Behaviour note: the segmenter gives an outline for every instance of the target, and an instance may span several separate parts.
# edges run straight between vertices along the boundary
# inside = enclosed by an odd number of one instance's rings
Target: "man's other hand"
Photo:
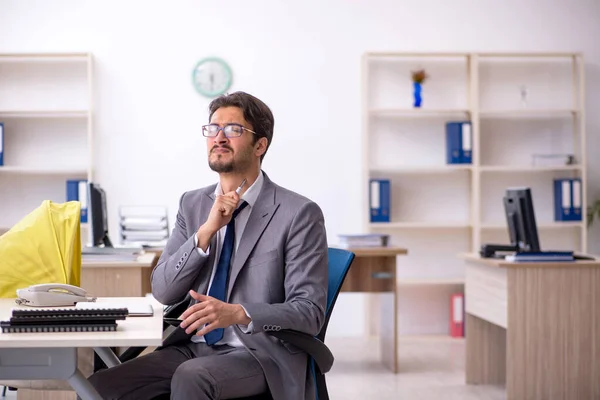
[[[238,205],[240,198],[240,196],[234,191],[221,195],[217,196],[206,221],[198,230],[196,234],[198,239],[198,245],[204,252],[208,247],[212,236],[231,221],[232,216]]]
[[[190,289],[190,294],[198,303],[190,307],[182,314],[180,318],[183,322],[179,325],[188,335],[197,330],[197,335],[202,336],[217,328],[226,328],[235,324],[248,325],[251,321],[246,314],[242,306],[238,304],[231,304],[223,302],[213,297],[202,295]]]

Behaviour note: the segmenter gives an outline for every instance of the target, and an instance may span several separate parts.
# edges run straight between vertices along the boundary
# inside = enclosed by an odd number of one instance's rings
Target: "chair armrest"
[[[168,318],[177,318],[188,308],[189,304],[189,299],[186,297],[182,302],[172,305],[166,307],[163,314],[163,317]]]
[[[189,299],[187,296],[182,302],[172,305],[165,307],[163,314],[163,318],[178,318],[188,307],[189,303]],[[120,362],[126,362],[139,356],[147,347],[128,347],[119,357]],[[163,321],[163,331],[169,327],[169,324]]]
[[[327,373],[333,365],[334,357],[328,347],[320,340],[308,334],[292,330],[281,330],[279,331],[270,331],[266,333],[277,338],[288,342],[305,351],[309,356],[313,358],[319,370],[322,374]]]

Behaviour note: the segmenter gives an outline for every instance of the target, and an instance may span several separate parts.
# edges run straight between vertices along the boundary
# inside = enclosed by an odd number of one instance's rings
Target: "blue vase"
[[[422,100],[421,93],[422,89],[422,85],[421,84],[417,82],[413,82],[414,96],[414,107],[421,107]]]

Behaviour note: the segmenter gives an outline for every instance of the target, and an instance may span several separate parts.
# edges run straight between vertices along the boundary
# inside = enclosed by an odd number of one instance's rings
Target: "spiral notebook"
[[[16,309],[12,311],[12,315],[9,321],[0,321],[0,326],[3,333],[33,333],[56,332],[97,332],[116,331],[117,327],[117,320],[122,320],[126,318],[128,314],[127,309],[121,308],[114,308],[110,309],[88,309],[84,310],[78,309]]]

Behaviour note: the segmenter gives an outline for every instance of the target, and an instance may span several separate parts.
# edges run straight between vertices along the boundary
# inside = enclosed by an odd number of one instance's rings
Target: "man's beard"
[[[218,173],[222,173],[241,172],[247,169],[251,165],[252,147],[241,151],[237,160],[234,159],[233,155],[233,151],[231,148],[227,148],[232,152],[232,158],[228,161],[223,160],[223,157],[216,156],[216,160],[209,156],[209,167],[214,171]]]
[[[229,173],[234,171],[234,160],[226,161],[224,161],[219,158],[215,159],[217,160],[213,160],[209,159],[209,167],[214,171],[218,173]]]

